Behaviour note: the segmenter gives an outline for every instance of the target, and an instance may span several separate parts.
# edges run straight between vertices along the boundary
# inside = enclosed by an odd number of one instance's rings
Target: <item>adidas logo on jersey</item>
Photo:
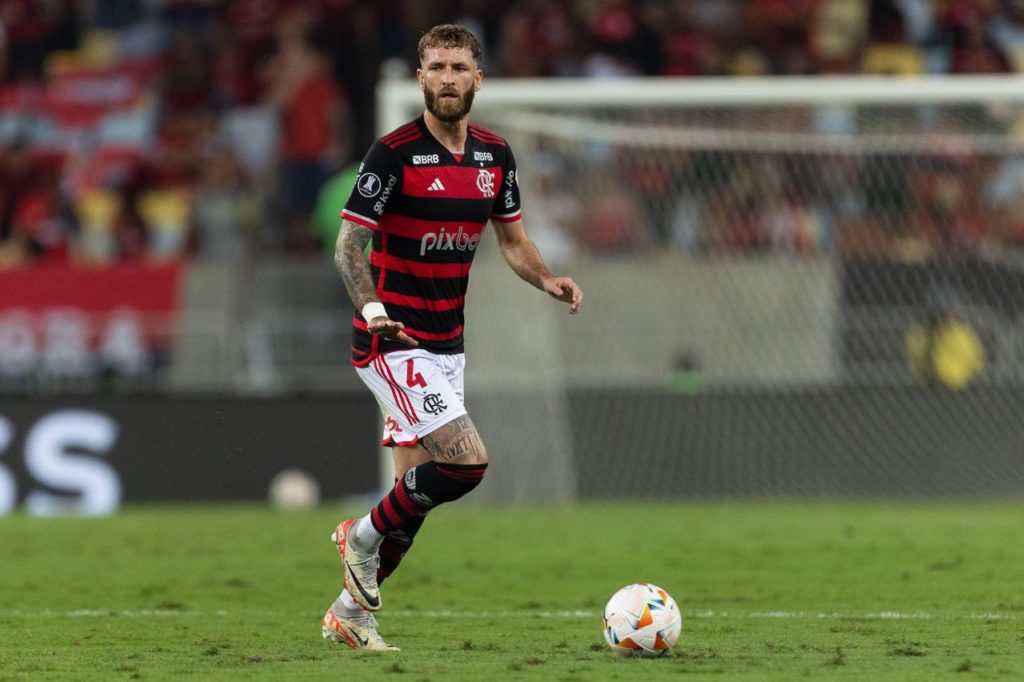
[[[441,191],[446,190],[444,186],[441,182],[439,178],[435,178],[432,183],[428,187],[428,191]]]

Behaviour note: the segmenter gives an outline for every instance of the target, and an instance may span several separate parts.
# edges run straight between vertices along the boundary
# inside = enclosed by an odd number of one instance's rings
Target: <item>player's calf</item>
[[[426,517],[424,514],[420,516],[410,519],[403,528],[393,530],[385,536],[379,547],[378,552],[380,559],[380,565],[377,571],[377,581],[379,585],[396,570],[410,549]]]

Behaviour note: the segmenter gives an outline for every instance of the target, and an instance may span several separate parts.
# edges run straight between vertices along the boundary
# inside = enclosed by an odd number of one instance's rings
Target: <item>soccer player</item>
[[[463,310],[469,270],[486,224],[492,222],[502,256],[519,277],[567,305],[570,315],[578,312],[584,295],[572,278],[552,275],[523,227],[514,155],[505,140],[495,133],[468,122],[469,110],[482,82],[481,47],[475,36],[463,26],[448,24],[432,27],[419,41],[417,78],[425,100],[425,113],[376,141],[363,160],[356,183],[343,212],[334,260],[355,307],[352,360],[358,374],[377,399],[384,416],[383,443],[392,447],[397,483],[365,517],[342,521],[332,536],[343,563],[344,589],[323,618],[323,637],[359,649],[395,649],[381,638],[373,612],[381,608],[379,585],[402,561],[430,509],[464,496],[482,481],[489,455],[464,406]],[[367,261],[363,251],[370,241],[373,245]]]

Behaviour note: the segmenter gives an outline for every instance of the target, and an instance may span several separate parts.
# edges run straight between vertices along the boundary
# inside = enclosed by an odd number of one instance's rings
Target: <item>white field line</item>
[[[1024,619],[1024,614],[984,612],[961,614],[886,611],[866,612],[784,611],[733,612],[704,610],[683,612],[684,619],[705,620],[839,620],[872,621],[897,620],[919,621],[934,620],[938,621],[975,620],[988,621],[997,620],[1014,621]],[[60,617],[73,618],[190,618],[210,616],[221,617],[231,615],[227,610],[209,611],[158,609],[126,610],[115,611],[100,609],[26,611],[14,609],[2,609],[0,617],[35,619]],[[388,611],[386,615],[400,618],[453,619],[519,618],[577,619],[600,619],[601,612],[590,610],[541,611],[518,610],[484,611],[419,610]]]
[[[25,618],[29,619],[58,617],[65,618],[100,618],[113,617],[136,618],[164,618],[214,616],[225,616],[229,613],[223,609],[213,612],[206,612],[190,610],[161,610],[157,609],[125,610],[116,611],[99,609],[85,609],[65,611],[52,610],[32,611],[26,611],[15,609],[0,610],[0,617]]]

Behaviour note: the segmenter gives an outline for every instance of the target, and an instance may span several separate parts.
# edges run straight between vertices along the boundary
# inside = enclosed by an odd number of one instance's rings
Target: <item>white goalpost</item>
[[[554,268],[576,277],[588,295],[582,314],[573,319],[518,281],[486,245],[478,254],[467,301],[467,404],[494,457],[481,497],[503,502],[561,502],[600,497],[1024,495],[1023,431],[1013,407],[1024,395],[1024,79],[1015,76],[916,78],[873,77],[719,79],[485,80],[471,118],[508,139],[517,156],[527,229]],[[382,81],[376,102],[381,135],[419,114],[424,102],[415,80]]]
[[[963,103],[1024,100],[1024,80],[1017,76],[977,75],[910,78],[906,77],[872,76],[718,78],[714,77],[689,79],[652,77],[611,79],[581,79],[571,78],[515,79],[485,78],[483,88],[474,104],[474,111],[507,108],[520,109],[543,108],[597,109],[611,107],[676,108],[693,107],[737,107],[757,105],[829,105]],[[388,131],[407,121],[408,115],[423,110],[423,97],[415,80],[398,78],[381,81],[377,95],[377,118],[379,131]]]

